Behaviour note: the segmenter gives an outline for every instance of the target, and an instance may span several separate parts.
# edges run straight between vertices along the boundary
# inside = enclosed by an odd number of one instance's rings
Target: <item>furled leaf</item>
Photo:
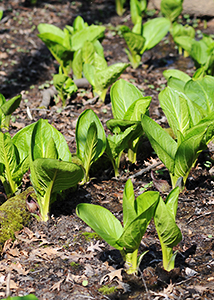
[[[136,217],[137,216],[137,212],[135,210],[135,198],[133,186],[133,185],[130,178],[126,183],[124,188],[123,197],[123,225],[126,229],[126,226],[132,222]]]
[[[98,141],[97,131],[97,127],[95,122],[93,121],[90,125],[88,129],[85,146],[84,157],[84,161],[83,161],[87,176],[88,178],[88,175],[90,167],[92,164],[96,159],[97,150],[96,149]]]
[[[182,2],[183,4],[183,0],[162,0],[161,3],[161,10],[162,14],[172,22],[180,15],[183,9]]]
[[[38,158],[42,158],[46,157],[46,153],[48,144],[50,139],[53,138],[58,154],[59,159],[63,160],[64,161],[72,161],[71,154],[70,152],[66,141],[62,134],[59,131],[49,124],[47,120],[40,119],[40,120],[36,122],[34,127],[33,128],[31,144],[31,148],[32,158],[33,161]]]
[[[176,137],[177,135],[177,131],[180,131],[182,134],[190,128],[191,121],[191,117],[187,103],[186,99],[180,94],[176,91],[170,88],[171,87],[167,87],[162,91],[160,92],[159,97],[160,104],[167,118],[168,122],[174,133]]]
[[[136,54],[140,54],[141,51],[144,46],[145,42],[145,38],[139,34],[132,32],[127,32],[123,33],[123,36],[131,53]]]
[[[185,88],[185,93],[203,112],[203,117],[205,117],[212,112],[213,112],[214,108],[214,97],[213,93],[214,89],[214,78],[211,76],[205,76],[204,78],[196,80],[191,80],[186,83]]]
[[[178,149],[175,156],[175,165],[174,174],[176,174],[176,177],[186,177],[190,170],[194,164],[199,154],[203,149],[203,147],[201,144],[204,137],[205,131],[202,131],[197,134],[193,135],[189,138],[182,142],[178,148]]]
[[[125,120],[136,121],[141,121],[142,114],[143,116],[147,111],[152,99],[151,97],[142,97],[142,98],[137,100],[133,103],[130,105],[125,114],[124,117]]]
[[[97,134],[97,143],[95,149],[93,149],[93,161],[94,161],[100,157],[103,153],[105,149],[106,145],[106,141],[105,132],[101,123],[99,119],[95,113],[91,109],[87,109],[79,116],[76,127],[76,134],[77,152],[77,156],[84,162],[86,159],[87,154],[86,149],[86,145],[89,145],[91,142],[92,149],[93,148],[95,144],[92,140],[88,140],[88,138],[93,136],[94,128],[94,124],[91,128],[91,132],[88,136],[88,132],[91,125],[93,122],[96,126],[97,130],[96,136]],[[89,150],[88,148],[87,151]]]
[[[123,232],[123,228],[119,220],[108,210],[103,207],[96,205],[86,203],[82,203],[77,205],[76,214],[88,225],[101,237],[110,245],[115,248],[119,250],[120,250],[124,249],[120,246],[115,242],[119,239]]]
[[[112,65],[103,70],[101,70],[96,73],[95,82],[96,90],[101,91],[107,88],[113,83],[117,80],[116,79],[123,73],[123,71],[130,65],[126,63],[116,63]]]
[[[124,229],[123,233],[117,242],[118,245],[124,248],[126,252],[132,252],[136,249],[138,249],[142,238],[150,222],[152,217],[153,217],[155,208],[158,202],[160,197],[158,192],[147,192],[142,194],[136,199],[135,208],[137,214],[136,218],[132,220],[132,222],[127,224],[127,225]]]

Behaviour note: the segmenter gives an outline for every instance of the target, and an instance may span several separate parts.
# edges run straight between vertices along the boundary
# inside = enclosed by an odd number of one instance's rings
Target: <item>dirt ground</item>
[[[101,205],[109,209],[120,219],[122,215],[122,198],[124,186],[128,178],[149,165],[156,163],[158,159],[146,140],[140,147],[137,163],[131,166],[124,160],[121,166],[119,179],[114,178],[111,166],[107,160],[104,168],[97,162],[91,173],[92,180],[74,192],[68,191],[64,194],[64,198],[54,203],[51,209],[51,220],[46,224],[40,224],[32,217],[29,226],[16,233],[16,241],[8,241],[0,258],[0,297],[25,295],[33,292],[40,300],[85,299],[140,299],[214,299],[214,226],[213,215],[214,211],[213,176],[212,168],[214,159],[211,147],[201,154],[189,177],[186,188],[179,198],[177,221],[184,238],[175,249],[179,251],[177,257],[175,270],[168,274],[161,269],[161,249],[153,222],[149,226],[143,238],[139,252],[149,250],[143,259],[138,276],[129,276],[124,272],[122,259],[119,252],[110,247],[76,216],[75,208],[78,203],[87,202]],[[118,26],[125,24],[131,26],[129,8],[121,18],[115,14],[115,0],[73,1],[38,1],[37,5],[32,7],[24,0],[1,0],[0,5],[4,10],[4,15],[0,25],[0,92],[8,99],[20,93],[23,95],[23,101],[12,117],[10,131],[12,135],[25,126],[42,118],[46,119],[64,135],[73,154],[75,150],[75,126],[79,114],[87,108],[92,108],[100,118],[105,128],[106,121],[112,116],[109,92],[105,103],[99,102],[89,104],[93,97],[90,87],[86,90],[80,88],[64,110],[60,103],[51,102],[47,109],[40,109],[44,90],[51,86],[52,75],[58,71],[58,65],[46,47],[37,36],[37,24],[42,23],[53,24],[62,28],[67,24],[71,25],[76,16],[80,15],[89,23],[103,24],[107,27],[103,44],[105,55],[109,65],[118,62],[129,62],[124,50],[126,44],[118,34]],[[179,56],[169,35],[157,46],[143,55],[142,64],[136,71],[129,67],[120,77],[133,83],[147,96],[153,96],[149,114],[163,126],[167,122],[159,106],[158,92],[167,85],[162,73],[166,68],[175,68],[185,71],[190,75],[194,73],[192,59]],[[132,179],[136,197],[145,190],[156,190],[153,185],[147,186],[152,180],[149,171]],[[163,165],[154,168],[156,178],[169,180],[168,173]],[[210,34],[214,32],[213,21],[209,20],[207,29],[204,29],[204,20],[198,20],[198,29]],[[25,175],[23,189],[30,184],[28,176]]]

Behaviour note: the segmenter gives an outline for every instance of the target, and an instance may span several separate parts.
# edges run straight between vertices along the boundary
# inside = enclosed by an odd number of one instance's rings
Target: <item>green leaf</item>
[[[113,84],[110,91],[110,95],[112,104],[112,112],[115,119],[123,119],[129,107],[137,100],[141,98],[143,98],[141,93],[138,88],[137,88],[132,84],[122,79],[119,79],[118,81]]]
[[[36,160],[31,162],[30,166],[31,174],[31,180],[34,188],[37,194],[37,200],[39,205],[40,211],[40,215],[41,221],[47,221],[49,217],[48,218],[50,204],[56,200],[56,192],[67,189],[76,185],[80,182],[84,175],[83,171],[81,167],[73,163],[50,158],[37,158]]]
[[[174,40],[175,37],[182,36],[188,36],[192,38],[195,38],[195,31],[193,27],[186,24],[184,27],[182,24],[179,24],[175,22],[173,22],[172,27],[172,28],[171,32]]]
[[[12,139],[13,143],[16,147],[18,150],[20,158],[20,161],[24,160],[28,155],[30,150],[31,138],[32,132],[34,127],[36,123],[33,123],[29,125],[20,130],[14,135]]]
[[[72,44],[72,51],[75,51],[79,49],[84,45],[85,41],[90,41],[92,42],[96,40],[96,39],[100,39],[104,37],[105,26],[92,25],[87,27],[86,27],[79,31],[77,31],[73,34],[71,38]]]
[[[170,69],[163,71],[163,74],[167,81],[170,77],[174,77],[179,79],[185,82],[185,83],[189,81],[190,79],[191,81],[191,77],[189,75],[182,71],[174,69]]]
[[[115,158],[119,155],[121,151],[124,151],[127,147],[128,149],[128,143],[131,138],[132,140],[132,137],[135,131],[137,125],[136,124],[134,125],[129,127],[123,132],[121,132],[117,134],[112,135],[108,135],[107,138],[106,153],[111,157]]]
[[[14,300],[38,300],[38,299],[35,295],[31,294],[24,296],[22,296],[18,297],[20,296],[10,297],[3,299],[1,300],[11,300],[9,299]]]
[[[137,100],[129,106],[129,107],[124,116],[125,121],[126,120],[135,121],[141,121],[142,114],[143,116],[147,111],[152,99],[152,97],[142,97],[142,98]]]
[[[16,191],[17,187],[16,181],[12,180],[12,175],[16,168],[17,164],[17,158],[18,154],[16,150],[15,146],[14,146],[9,133],[4,133],[0,132],[0,163],[5,167],[1,168],[3,173],[1,174],[0,175],[5,178],[4,179],[3,183],[6,193],[8,197],[12,196]]]
[[[137,0],[130,0],[130,5],[131,17],[133,24],[136,24],[140,18],[141,22],[142,20],[142,14],[140,4],[141,3]]]
[[[98,53],[94,53],[94,66],[96,70],[97,71],[95,72],[100,71],[107,69],[108,67],[107,63],[104,57],[99,55]]]
[[[129,65],[130,64],[124,63],[117,63],[110,66],[103,70],[97,71],[96,74],[95,79],[95,83],[96,91],[102,92],[103,90],[107,89],[110,85],[116,81],[116,80],[123,72]],[[98,93],[99,95],[101,94],[99,93]],[[103,98],[102,100],[104,100]]]
[[[213,92],[214,82],[214,78],[211,76],[206,76],[202,78],[197,80],[191,80],[185,84],[185,93],[194,103],[198,108],[203,111],[203,117],[205,117],[212,112],[213,112],[214,108],[214,99]]]
[[[170,77],[167,82],[167,86],[174,90],[175,90],[181,93],[184,93],[185,81],[182,80],[178,78],[172,77]]]
[[[133,55],[140,54],[141,51],[144,46],[145,42],[145,38],[139,34],[132,32],[124,32],[123,35],[124,38],[128,47],[132,54]]]
[[[37,28],[40,34],[47,33],[52,33],[50,34],[54,33],[54,35],[58,36],[62,39],[64,39],[65,35],[63,31],[64,30],[62,30],[58,27],[52,24],[42,23],[40,23]]]
[[[177,18],[181,13],[183,9],[182,2],[183,4],[183,0],[162,0],[161,3],[161,10],[162,14],[172,22],[177,19]]]
[[[64,190],[76,185],[79,181],[80,182],[83,176],[83,172],[81,167],[73,163],[59,160],[50,158],[37,158],[33,163],[39,185],[45,193],[47,189],[51,188],[51,193],[58,192],[56,191]]]
[[[66,161],[71,162],[72,160],[70,151],[66,141],[62,134],[59,131],[49,124],[47,120],[40,119],[40,120],[36,122],[33,128],[32,135],[31,145],[31,150],[32,160],[34,160],[38,158],[43,158],[47,157],[46,154],[47,148],[49,144],[49,139],[53,138],[58,154],[58,158],[64,161]]]
[[[78,50],[74,52],[72,64],[72,68],[75,79],[79,79],[82,78],[83,67],[82,64],[83,63],[82,60],[82,51],[83,50],[79,49]]]
[[[3,104],[1,105],[1,109],[5,116],[6,115],[10,115],[17,109],[20,104],[22,97],[22,95],[18,95],[14,97],[7,101]]]
[[[179,192],[179,187],[177,187],[171,191],[168,195],[165,201],[165,204],[168,210],[174,218],[175,221],[176,218],[178,202],[178,199],[180,191]]]
[[[115,248],[119,250],[123,250],[123,248],[122,247],[117,245],[117,241],[122,234],[123,232],[123,228],[119,220],[108,210],[103,207],[96,205],[84,203],[82,203],[77,205],[76,214],[77,212],[78,218],[79,217],[88,225],[102,238],[110,245]]]
[[[160,197],[158,204],[155,211],[154,217],[154,221],[155,225],[161,245],[162,251],[163,261],[163,265],[165,269],[165,270],[169,271],[174,268],[174,263],[175,255],[173,255],[173,247],[177,245],[182,239],[182,235],[180,230],[177,225],[176,226],[174,215],[174,211],[172,216],[171,212],[172,210],[169,204],[169,208],[168,210],[167,203],[165,204],[162,198]],[[174,200],[173,200],[175,207],[176,205],[176,200],[175,195],[173,196]]]
[[[146,40],[143,49],[141,50],[141,54],[143,54],[145,50],[148,50],[152,48],[160,42],[164,36],[168,33],[170,26],[170,22],[168,19],[164,18],[156,18],[151,20],[150,20],[143,24],[143,36]]]
[[[208,59],[208,54],[207,49],[208,51],[208,46],[204,43],[203,39],[199,41],[194,40],[192,43],[191,51],[190,52],[190,56],[196,61],[196,65],[197,67],[206,64],[206,63]]]
[[[173,173],[174,169],[174,162],[175,156],[177,149],[177,144],[171,137],[163,128],[150,118],[148,116],[144,115],[142,119],[142,126],[153,148],[157,154],[160,159],[165,165],[168,168],[169,172]]]
[[[158,204],[155,211],[154,218],[155,226],[161,243],[162,243],[166,246],[171,248],[177,245],[182,239],[182,235],[180,230],[176,224],[175,221],[174,217],[171,213],[167,206],[164,202],[162,198],[160,197]]]
[[[73,24],[74,31],[80,31],[87,27],[88,26],[87,23],[86,24],[81,16],[77,16],[74,21]]]
[[[174,174],[178,177],[184,177],[186,178],[189,173],[190,170],[193,166],[199,154],[203,149],[204,148],[201,143],[204,137],[205,131],[202,131],[197,134],[193,135],[187,139],[185,137],[185,140],[179,146],[175,156],[175,165]],[[197,130],[194,131],[197,132]]]
[[[84,43],[82,48],[81,49],[82,53],[82,57],[83,63],[87,63],[93,65],[94,61],[95,48],[92,42],[88,41],[84,41],[86,42]]]
[[[85,162],[87,153],[85,153],[86,149],[86,145],[89,145],[89,143],[93,143],[90,147],[94,144],[94,139],[90,140],[88,140],[88,138],[92,138],[94,129],[94,125],[92,125],[90,135],[88,132],[91,125],[93,122],[96,126],[97,130],[96,136],[97,134],[97,143],[95,149],[92,151],[95,151],[93,155],[93,161],[94,161],[100,157],[103,153],[105,149],[106,145],[106,141],[105,132],[103,127],[99,119],[95,113],[91,109],[87,109],[79,116],[76,127],[76,134],[77,152],[77,156],[84,162]]]
[[[162,91],[160,92],[159,97],[160,104],[167,118],[168,122],[174,133],[176,137],[177,135],[177,131],[180,131],[182,134],[190,128],[191,119],[186,99],[181,94],[174,90],[169,87],[167,87]]]
[[[95,82],[96,70],[94,66],[89,64],[84,64],[83,67],[83,72],[85,77],[92,86],[94,90],[95,88]]]
[[[119,128],[119,132],[123,131],[124,132],[127,128],[136,124],[138,123],[135,121],[122,120],[116,119],[111,119],[107,121],[106,124],[109,130],[113,133],[118,133],[118,126]]]
[[[178,44],[180,46],[189,53],[191,52],[193,41],[194,43],[194,38],[193,38],[189,36],[175,36],[174,40],[176,44]]]

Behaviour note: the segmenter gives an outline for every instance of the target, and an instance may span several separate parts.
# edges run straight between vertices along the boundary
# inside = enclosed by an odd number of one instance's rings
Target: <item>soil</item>
[[[74,214],[77,203],[88,202],[105,206],[121,220],[122,214],[122,198],[124,186],[128,178],[147,166],[157,163],[158,159],[148,143],[144,141],[141,146],[136,164],[129,166],[124,158],[121,166],[119,179],[114,179],[112,168],[107,160],[105,166],[97,163],[91,173],[91,181],[75,191],[66,191],[63,198],[52,204],[50,221],[45,224],[37,222],[32,216],[29,226],[14,234],[17,239],[6,241],[0,262],[0,297],[34,294],[41,300],[52,299],[116,299],[214,299],[214,228],[213,215],[214,211],[213,176],[212,170],[213,154],[210,148],[202,153],[190,175],[185,190],[179,197],[177,223],[183,233],[183,239],[175,249],[178,253],[176,260],[176,268],[170,273],[164,272],[161,266],[161,249],[153,222],[151,222],[142,240],[139,253],[148,250],[141,263],[138,276],[128,276],[123,269],[123,262],[119,252],[109,246],[102,240],[82,221]],[[87,108],[93,109],[99,117],[105,127],[106,121],[112,117],[110,98],[108,93],[105,103],[99,102],[89,104],[93,97],[91,88],[79,90],[63,110],[60,103],[51,102],[47,109],[40,109],[43,91],[50,87],[53,74],[57,72],[59,66],[48,50],[38,37],[37,24],[42,23],[53,24],[62,28],[67,24],[71,25],[76,16],[80,15],[89,23],[104,24],[106,28],[106,36],[103,43],[106,58],[109,65],[118,62],[129,62],[124,50],[126,44],[118,34],[119,25],[131,25],[130,13],[128,7],[122,18],[115,14],[115,0],[75,1],[37,1],[37,5],[29,6],[30,1],[16,0],[1,0],[0,5],[4,10],[4,16],[0,23],[1,44],[0,49],[0,92],[8,99],[22,92],[23,100],[20,106],[13,115],[9,132],[13,135],[21,128],[44,117],[65,136],[72,153],[75,153],[75,126],[79,114]],[[129,67],[120,77],[133,83],[147,96],[153,96],[149,115],[164,126],[168,126],[159,105],[158,92],[167,85],[162,73],[166,68],[176,68],[184,71],[191,75],[194,73],[194,65],[190,58],[179,57],[172,39],[168,36],[157,46],[143,55],[142,64],[136,71]],[[150,184],[152,180],[149,171],[132,179],[136,197],[145,190],[155,190],[155,186]],[[169,180],[168,173],[163,164],[153,168],[156,178]],[[209,22],[205,31],[203,20],[198,20],[198,29],[208,33],[213,33],[213,21]],[[30,184],[29,177],[25,176],[23,190]],[[150,16],[146,15],[144,21]],[[154,12],[156,17],[159,12]]]

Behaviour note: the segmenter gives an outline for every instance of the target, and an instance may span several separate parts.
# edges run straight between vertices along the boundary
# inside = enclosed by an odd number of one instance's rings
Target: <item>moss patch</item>
[[[107,285],[103,286],[97,290],[100,292],[104,295],[107,295],[113,293],[117,291],[117,288],[114,286],[108,287],[110,286]]]
[[[26,199],[27,195],[30,191],[34,191],[32,187],[30,187],[25,191],[9,199],[4,203],[0,206],[0,253],[1,251],[5,241],[11,238],[14,238],[14,232],[17,231],[21,230],[22,228],[28,224],[30,217],[30,213],[26,208]]]

